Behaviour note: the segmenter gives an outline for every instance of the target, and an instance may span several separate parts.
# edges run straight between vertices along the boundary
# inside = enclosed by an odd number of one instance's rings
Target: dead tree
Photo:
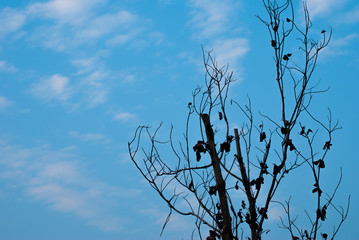
[[[326,91],[316,89],[317,85],[312,83],[312,75],[316,67],[319,54],[330,42],[331,32],[321,31],[321,41],[314,41],[310,36],[311,23],[306,5],[304,3],[304,29],[295,23],[292,2],[287,0],[281,5],[276,1],[262,0],[268,15],[266,19],[257,17],[267,27],[270,37],[268,46],[273,49],[275,76],[271,81],[277,86],[280,103],[277,107],[281,110],[279,115],[271,116],[264,113],[253,115],[250,98],[245,105],[228,98],[229,88],[234,80],[228,68],[219,66],[210,52],[204,52],[205,86],[196,88],[193,94],[193,99],[188,105],[188,114],[183,141],[177,145],[174,139],[172,126],[168,141],[160,141],[157,136],[160,126],[152,132],[149,126],[139,126],[133,140],[129,142],[129,151],[132,161],[150,185],[168,205],[170,212],[162,230],[169,220],[172,212],[194,217],[196,229],[200,239],[221,239],[225,240],[240,239],[260,240],[267,231],[264,226],[273,204],[279,204],[275,199],[275,194],[287,175],[295,174],[297,169],[307,169],[308,178],[312,175],[314,186],[307,191],[316,194],[316,200],[313,204],[313,209],[305,211],[310,223],[305,226],[298,226],[290,211],[290,200],[278,202],[283,208],[285,218],[281,218],[282,227],[288,230],[292,239],[333,239],[347,216],[350,202],[345,209],[334,204],[333,200],[341,180],[341,175],[337,186],[328,195],[321,185],[321,174],[324,170],[327,156],[333,144],[333,133],[340,128],[337,122],[333,122],[330,111],[327,124],[320,120],[311,112],[310,107],[314,95]],[[337,225],[331,233],[322,231],[328,209],[336,210],[340,217]],[[291,35],[296,36],[299,52],[291,53],[287,51],[286,44]],[[243,122],[239,127],[233,127],[235,121]],[[203,237],[203,226],[210,232]],[[197,124],[192,124],[193,119],[198,119]],[[255,122],[255,117],[260,123]]]

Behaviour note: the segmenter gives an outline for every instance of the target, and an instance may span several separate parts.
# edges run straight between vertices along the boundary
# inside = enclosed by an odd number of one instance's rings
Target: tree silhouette
[[[321,41],[314,41],[310,36],[311,23],[306,5],[304,3],[304,28],[295,23],[292,1],[286,0],[282,5],[275,1],[263,0],[263,4],[268,14],[267,20],[257,16],[260,21],[267,27],[270,38],[269,45],[273,48],[274,54],[275,82],[279,91],[280,105],[276,108],[281,109],[279,116],[259,113],[256,117],[261,123],[257,124],[251,108],[251,101],[243,105],[233,99],[229,100],[229,89],[233,81],[233,74],[225,67],[220,67],[211,53],[203,51],[204,66],[206,71],[205,86],[196,88],[193,93],[193,99],[188,105],[188,114],[184,136],[184,140],[177,145],[174,140],[172,126],[168,141],[159,141],[157,135],[161,125],[152,132],[149,126],[138,126],[133,140],[129,142],[129,151],[132,161],[150,185],[168,205],[170,212],[163,226],[163,231],[173,211],[183,215],[194,217],[196,229],[200,239],[221,239],[225,240],[240,239],[260,240],[269,231],[263,227],[274,203],[283,207],[284,214],[281,218],[281,227],[287,229],[292,239],[334,239],[340,227],[347,217],[350,197],[346,208],[339,207],[332,202],[341,181],[342,173],[337,184],[330,194],[322,188],[321,175],[325,168],[327,156],[333,145],[333,133],[340,128],[337,122],[333,122],[330,109],[327,124],[320,120],[311,112],[309,107],[315,94],[322,93],[327,90],[317,90],[311,79],[316,66],[319,54],[328,44],[331,38],[331,32],[321,31]],[[314,187],[307,190],[317,197],[312,206],[312,211],[305,211],[309,223],[304,226],[297,226],[296,217],[292,217],[290,209],[291,194],[286,201],[275,201],[275,194],[288,175],[293,175],[299,169],[305,170],[308,178],[312,177]],[[338,213],[340,220],[332,232],[323,232],[328,209]],[[288,53],[285,46],[290,35],[295,35],[300,48],[294,59],[294,53]],[[167,146],[173,154],[162,156],[161,152]],[[191,123],[191,119],[198,119],[198,131]],[[233,121],[242,121],[241,127],[233,127]],[[203,226],[210,230],[208,234],[203,235]],[[237,113],[233,113],[233,108],[238,109]],[[283,19],[283,15],[290,16]]]

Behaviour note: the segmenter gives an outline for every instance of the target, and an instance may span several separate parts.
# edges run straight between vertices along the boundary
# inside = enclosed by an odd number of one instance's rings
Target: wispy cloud
[[[324,59],[329,56],[344,55],[349,54],[352,56],[354,55],[349,51],[350,47],[350,45],[356,44],[358,39],[359,39],[359,34],[357,33],[353,33],[342,37],[337,37],[333,38],[327,48],[323,51],[323,56],[322,54],[321,58]]]
[[[207,49],[213,50],[212,55],[217,61],[220,66],[230,65],[230,69],[238,69],[240,61],[246,54],[250,50],[249,45],[249,41],[243,36],[239,30],[241,26],[238,26],[236,21],[233,21],[234,15],[239,13],[237,11],[240,2],[235,2],[231,0],[220,1],[218,0],[213,1],[203,0],[190,0],[189,4],[193,9],[189,23],[193,30],[193,35],[208,43],[204,47]]]
[[[233,9],[231,6],[235,5],[229,0],[224,1],[216,0],[212,1],[204,0],[190,0],[189,3],[193,10],[191,13],[191,19],[189,23],[195,27],[195,31],[194,35],[198,37],[202,37],[207,38],[220,34],[224,32],[228,29],[230,18]]]
[[[22,8],[5,8],[0,13],[0,22],[5,26],[0,31],[0,35],[24,32],[22,36],[26,39],[25,43],[59,52],[63,52],[69,56],[70,61],[76,68],[74,73],[63,73],[58,71],[47,77],[42,78],[31,86],[30,93],[46,102],[59,103],[70,106],[72,110],[81,107],[93,108],[107,102],[113,86],[113,80],[117,76],[105,62],[105,58],[112,54],[110,48],[135,47],[136,49],[149,43],[157,45],[161,44],[166,37],[163,33],[156,31],[151,31],[149,24],[150,20],[144,18],[116,3],[111,3],[105,0],[49,0],[33,2]],[[0,61],[0,71],[15,71],[16,69],[5,61]],[[131,82],[134,76],[128,76],[127,81]],[[108,9],[102,12],[103,7]],[[119,68],[118,72],[125,71]],[[113,9],[111,4],[116,5]]]
[[[311,1],[306,1],[311,18],[314,18],[318,16],[326,16],[332,12],[337,10],[347,2],[347,0],[309,0]],[[300,9],[302,9],[302,5],[301,4]]]
[[[136,115],[132,113],[126,112],[120,112],[116,114],[115,114],[113,118],[114,120],[118,120],[123,122],[127,122],[131,120],[134,120],[136,117]]]
[[[120,231],[126,219],[114,213],[118,203],[127,198],[136,197],[140,192],[135,189],[125,189],[119,186],[113,186],[92,178],[85,173],[86,168],[77,161],[71,147],[56,151],[52,150],[47,146],[31,148],[24,148],[20,146],[10,145],[3,141],[0,142],[0,180],[5,181],[15,187],[22,190],[25,195],[38,201],[43,202],[56,211],[70,213],[84,220],[89,224],[97,227],[104,231]]]
[[[99,4],[105,2],[105,0],[79,0],[75,1],[69,0],[54,0],[45,2],[30,4],[26,10],[27,14],[32,16],[56,20],[60,24],[69,24],[74,26],[78,25],[82,25],[85,21],[89,19],[93,13],[93,9]]]
[[[109,75],[108,73],[102,70],[97,70],[82,78],[79,88],[84,90],[81,91],[84,95],[84,98],[89,108],[92,108],[101,104],[105,102],[106,102],[108,94],[109,94],[109,87],[108,81],[110,80]]]
[[[354,7],[350,9],[350,10],[339,15],[338,20],[337,18],[338,23],[343,24],[355,24],[359,22],[359,5],[358,5]]]
[[[111,140],[104,135],[105,134],[97,133],[80,133],[76,131],[70,131],[68,134],[73,138],[78,139],[84,141],[90,141],[104,143],[109,143]]]
[[[93,19],[88,23],[87,22],[86,27],[77,32],[76,34],[79,38],[88,39],[96,39],[104,36],[110,33],[120,30],[128,29],[131,25],[133,23],[137,20],[137,16],[136,16],[131,13],[127,11],[120,11],[113,14],[107,14],[101,15]]]
[[[13,73],[17,71],[17,69],[11,64],[10,64],[6,61],[0,61],[0,71]]]
[[[117,44],[122,44],[128,40],[137,37],[142,28],[140,18],[129,11],[123,10],[103,14],[98,11],[98,7],[107,3],[103,0],[81,0],[77,1],[65,0],[54,0],[49,2],[39,3],[35,3],[29,6],[25,12],[31,17],[50,21],[50,23],[44,22],[38,25],[32,32],[31,39],[36,43],[41,42],[44,47],[59,51],[67,51],[80,48],[86,48],[86,46],[91,46],[99,41],[108,41],[107,47],[111,47]]]
[[[33,85],[30,91],[31,94],[39,98],[49,101],[55,100],[56,101],[65,102],[68,100],[72,93],[72,89],[71,89],[69,81],[70,81],[68,77],[63,76],[59,74],[56,74],[44,79],[37,83]]]
[[[249,43],[248,39],[242,38],[238,38],[230,39],[232,38],[228,38],[226,39],[222,39],[216,40],[213,44],[213,52],[215,57],[218,62],[219,66],[224,66],[228,64],[229,64],[231,68],[236,67],[239,65],[239,60],[245,56],[248,52],[250,48],[249,47]]]
[[[0,110],[6,109],[6,108],[10,107],[13,103],[5,97],[1,96],[0,97]]]
[[[0,11],[0,22],[1,26],[0,31],[0,38],[5,36],[18,30],[24,25],[27,17],[26,14],[25,14],[20,11],[13,9],[9,8],[5,8]]]

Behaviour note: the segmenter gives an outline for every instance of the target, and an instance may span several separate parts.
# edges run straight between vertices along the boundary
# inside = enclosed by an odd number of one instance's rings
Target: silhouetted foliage
[[[333,133],[340,128],[337,121],[333,123],[330,110],[327,123],[318,120],[309,108],[314,95],[325,91],[317,90],[311,82],[313,72],[316,67],[319,53],[327,46],[331,38],[331,32],[322,31],[322,40],[316,41],[312,40],[309,33],[312,25],[306,5],[304,3],[304,28],[299,27],[295,22],[292,2],[287,0],[281,5],[276,1],[262,1],[268,15],[267,19],[257,18],[267,27],[274,55],[275,78],[273,82],[278,88],[280,104],[277,108],[281,109],[280,114],[271,116],[260,113],[257,118],[262,122],[255,125],[250,98],[247,104],[240,104],[236,101],[228,99],[229,87],[234,80],[231,72],[225,67],[220,67],[210,53],[203,51],[204,66],[206,71],[205,86],[196,88],[193,93],[193,99],[188,105],[188,114],[183,141],[177,146],[173,139],[173,129],[171,127],[169,141],[157,141],[157,134],[161,126],[153,131],[147,126],[141,126],[136,130],[134,138],[129,144],[130,156],[135,165],[150,185],[169,206],[170,212],[163,227],[162,232],[174,211],[185,216],[193,216],[199,238],[211,240],[220,239],[226,240],[241,239],[259,240],[270,231],[264,228],[265,221],[270,218],[271,206],[276,203],[283,207],[284,215],[280,219],[282,228],[287,229],[292,239],[334,239],[340,227],[347,217],[349,205],[345,208],[337,206],[332,202],[342,178],[341,170],[339,180],[331,194],[323,191],[320,173],[325,170],[327,156],[333,145]],[[308,170],[307,177],[313,179],[313,188],[307,190],[317,196],[310,211],[306,211],[309,222],[306,226],[297,226],[297,217],[293,218],[290,209],[291,196],[287,201],[275,201],[274,196],[287,175],[292,175],[299,168]],[[339,214],[339,222],[332,232],[323,232],[329,209],[333,210]],[[299,51],[294,58],[295,53],[287,53],[285,44],[291,34],[296,34],[299,47]],[[191,119],[199,119],[199,135],[192,134]],[[173,152],[173,156],[161,156],[160,151],[165,143]],[[234,119],[227,108],[238,108],[240,119]],[[241,127],[233,129],[231,121],[242,121]],[[206,226],[208,233],[203,236],[202,226]],[[301,58],[305,60],[303,64],[299,64]],[[285,19],[281,15],[291,15]]]

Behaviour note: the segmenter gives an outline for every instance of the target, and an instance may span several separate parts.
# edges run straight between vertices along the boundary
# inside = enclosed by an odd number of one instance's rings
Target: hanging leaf
[[[217,188],[214,186],[210,186],[209,191],[208,191],[210,195],[216,195]]]
[[[222,112],[218,112],[219,116],[219,120],[222,120],[223,119],[223,115]]]
[[[271,40],[271,46],[275,48],[276,46],[276,41],[275,40]]]
[[[332,145],[330,140],[328,141],[326,141],[324,146],[323,149],[324,150],[328,149],[329,151],[330,149],[330,148]]]
[[[239,190],[238,181],[237,181],[235,185],[235,189],[238,190]]]
[[[264,139],[266,139],[266,133],[265,132],[261,132],[260,135],[260,142],[263,142]]]

